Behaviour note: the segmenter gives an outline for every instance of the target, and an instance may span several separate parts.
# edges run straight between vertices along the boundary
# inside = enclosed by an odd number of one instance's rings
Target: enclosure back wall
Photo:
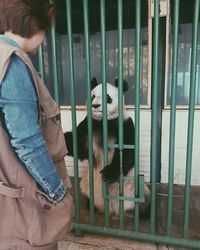
[[[75,185],[75,197],[76,215],[74,225],[76,234],[83,232],[94,232],[137,239],[189,247],[199,248],[200,241],[191,238],[190,221],[190,194],[191,184],[199,185],[200,176],[198,155],[200,134],[197,126],[200,116],[199,112],[200,92],[199,69],[200,59],[199,16],[199,0],[189,1],[160,1],[164,7],[159,5],[159,1],[154,1],[126,0],[98,0],[92,1],[82,0],[64,1],[58,0],[57,6],[56,26],[52,29],[39,53],[38,68],[56,100],[61,106],[63,126],[65,130],[69,130],[73,127],[75,157],[66,161],[73,166]],[[126,227],[126,221],[123,210],[123,201],[128,198],[123,196],[123,189],[118,198],[121,211],[117,225],[111,226],[108,211],[108,203],[110,198],[107,192],[106,183],[104,187],[105,204],[104,221],[100,224],[96,223],[93,199],[90,199],[90,219],[88,223],[81,223],[79,177],[83,168],[79,166],[76,149],[77,141],[76,126],[84,117],[86,113],[85,103],[88,98],[88,118],[89,141],[92,141],[90,86],[90,81],[93,76],[102,82],[105,90],[106,82],[112,82],[118,76],[120,89],[119,100],[120,105],[119,110],[119,127],[120,142],[117,146],[122,152],[124,147],[122,134],[123,129],[122,108],[123,99],[122,90],[122,81],[124,77],[129,82],[130,90],[125,97],[128,109],[134,121],[136,130],[135,139],[135,173],[134,182],[136,192],[135,197],[127,197],[136,201],[136,207],[133,213],[132,226]],[[166,230],[162,233],[158,230],[157,217],[157,185],[160,181],[168,184],[166,220]],[[173,232],[174,214],[173,208],[175,183],[184,185],[183,222],[181,233],[177,235]],[[150,181],[151,193],[151,207],[150,220],[144,227],[139,218],[139,203],[142,197],[143,175],[144,173],[146,181]],[[91,191],[93,182],[92,145],[90,145],[89,158]],[[104,142],[108,141],[106,135],[106,115],[104,115]],[[105,166],[107,159],[107,152],[109,145],[104,144]],[[120,178],[119,187],[123,187],[124,178]],[[106,92],[103,97],[105,102]],[[161,17],[159,14],[162,8]]]

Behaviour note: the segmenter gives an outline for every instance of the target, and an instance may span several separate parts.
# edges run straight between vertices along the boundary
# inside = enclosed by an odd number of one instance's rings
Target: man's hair
[[[36,33],[41,30],[46,30],[50,28],[51,24],[52,17],[54,12],[52,4],[49,4],[49,0],[0,0],[0,34],[2,34],[6,31],[10,31],[16,34],[26,38],[30,38]]]

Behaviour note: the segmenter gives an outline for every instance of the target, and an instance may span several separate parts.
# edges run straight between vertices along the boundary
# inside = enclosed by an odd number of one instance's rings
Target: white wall
[[[185,182],[186,159],[187,147],[187,136],[188,110],[177,111],[176,118],[176,125],[175,148],[175,152],[174,175],[174,183],[179,184],[184,184]],[[192,174],[191,183],[194,185],[200,185],[200,126],[199,128],[200,120],[200,112],[199,110],[195,112],[194,134],[193,145],[193,153]],[[169,155],[168,157],[169,149],[169,133],[170,111],[165,111],[163,112],[162,135],[162,179],[163,184],[168,182],[168,167]]]

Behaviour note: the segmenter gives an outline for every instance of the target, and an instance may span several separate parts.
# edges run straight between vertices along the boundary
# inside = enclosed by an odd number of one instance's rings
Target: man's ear
[[[95,88],[98,84],[98,83],[95,77],[91,80],[91,89]]]
[[[126,92],[129,88],[128,82],[125,80],[123,80],[123,92]],[[118,89],[118,78],[116,78],[115,81],[115,85]]]

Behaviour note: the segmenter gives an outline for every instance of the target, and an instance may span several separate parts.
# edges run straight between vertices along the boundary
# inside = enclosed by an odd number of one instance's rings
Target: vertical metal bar
[[[141,48],[140,50],[141,42],[141,0],[137,0],[139,1],[136,1],[136,21],[135,19],[136,24],[136,28],[135,47],[135,163],[134,170],[135,190],[135,197],[139,197],[139,155],[140,143],[139,139],[140,133],[140,84],[141,74],[140,76],[141,70]],[[139,231],[139,205],[136,201],[135,205],[134,214],[134,227],[135,231]]]
[[[44,68],[44,63],[43,65],[44,60],[43,51],[43,45],[41,45],[38,50],[38,57],[39,69],[41,76],[41,77],[44,82],[45,77]]]
[[[199,85],[200,81],[200,67],[198,64],[197,67],[197,83],[198,81],[197,88],[197,95],[196,104],[199,104],[200,102],[200,83]]]
[[[88,0],[84,0],[83,3],[84,24],[84,36],[85,42],[86,62],[86,68],[87,96],[87,105],[88,125],[88,137],[89,147],[88,145],[89,151],[89,173],[90,199],[90,223],[94,225],[94,185],[93,166],[93,146],[92,127],[92,113],[91,102],[91,98],[90,73],[90,57],[89,38],[89,21],[88,4]]]
[[[171,236],[172,230],[172,222],[173,200],[173,191],[174,169],[174,162],[175,138],[176,116],[176,100],[177,84],[177,80],[178,58],[178,36],[179,14],[179,0],[175,0],[177,1],[174,1],[174,14],[173,21],[174,19],[173,28],[173,40],[172,67],[172,71],[171,92],[171,101],[170,122],[170,127],[169,148],[169,166],[168,187],[168,198],[167,229],[167,235]]]
[[[56,25],[52,26],[51,31],[51,41],[52,55],[52,59],[53,75],[53,79],[54,93],[54,97],[57,103],[59,103],[60,98],[59,97],[59,92],[58,75],[58,69],[57,64],[58,66],[57,59],[56,42],[56,35],[55,30],[55,26]]]
[[[119,119],[118,117],[119,129],[119,140],[120,160],[120,173],[119,192],[119,196],[123,196],[124,191],[123,174],[122,168],[123,164],[123,152],[122,154],[123,148],[123,4],[122,0],[118,0],[118,77],[119,89],[118,100],[119,106],[118,104]],[[119,220],[120,226],[120,228],[122,228],[124,224],[124,201],[120,200],[119,202],[120,222]]]
[[[100,0],[100,9],[101,29],[101,42],[102,48],[101,52],[102,64],[102,79],[103,107],[103,139],[104,159],[104,166],[108,165],[108,149],[107,144],[108,146],[108,136],[107,117],[107,96],[106,77],[106,42],[105,23],[105,0]],[[104,203],[104,209],[105,213],[104,222],[105,226],[109,227],[109,200],[105,198]],[[107,195],[108,191],[108,184],[104,182],[103,185],[103,193],[104,197]]]
[[[71,99],[72,117],[72,121],[73,141],[74,163],[74,169],[75,189],[75,222],[80,225],[80,191],[79,180],[78,159],[78,152],[77,139],[76,118],[76,102],[75,91],[74,70],[73,50],[72,35],[72,23],[71,4],[71,0],[66,0],[67,21],[68,41],[69,55],[68,53],[70,71],[70,75]],[[75,232],[77,236],[78,236],[82,235],[79,229],[75,230]]]
[[[196,73],[197,57],[198,35],[199,10],[199,8],[200,0],[196,0],[194,6],[194,17],[193,21],[192,42],[192,47],[190,77],[190,88],[189,109],[188,125],[187,144],[187,151],[186,164],[185,191],[185,195],[184,216],[184,238],[188,238],[189,222],[190,199],[190,189],[191,181],[192,159],[193,140],[194,118],[194,112],[195,100],[196,78]]]
[[[157,134],[158,136],[157,127],[158,97],[158,59],[159,53],[158,55],[159,49],[159,0],[155,0],[154,3],[154,21],[153,28],[154,26],[153,35],[153,60],[152,65],[153,69],[152,80],[153,87],[152,92],[152,107],[151,136],[151,205],[150,226],[150,230],[153,235],[155,233],[156,217],[156,185],[157,153]]]

